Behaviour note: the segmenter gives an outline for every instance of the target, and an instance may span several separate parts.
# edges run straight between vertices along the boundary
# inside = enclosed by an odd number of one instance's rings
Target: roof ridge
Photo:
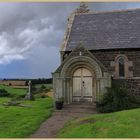
[[[122,12],[126,12],[133,11],[140,10],[140,8],[133,8],[129,9],[118,10],[106,11],[100,11],[102,12],[96,11],[90,11],[87,13],[75,13],[75,15],[81,15],[94,14],[101,14],[106,13],[104,14],[109,13],[113,13]]]

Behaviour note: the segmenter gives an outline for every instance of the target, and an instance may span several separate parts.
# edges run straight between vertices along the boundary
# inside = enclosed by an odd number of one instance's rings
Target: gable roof
[[[89,50],[113,49],[136,48],[140,48],[140,9],[135,9],[131,10],[119,11],[95,13],[94,12],[90,13],[91,12],[84,14],[76,14],[74,19],[69,38],[65,51],[70,51],[74,49],[79,43],[80,42]]]

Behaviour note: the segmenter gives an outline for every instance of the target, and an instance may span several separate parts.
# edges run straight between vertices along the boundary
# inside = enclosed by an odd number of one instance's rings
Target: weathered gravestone
[[[25,97],[25,99],[30,100],[34,100],[33,94],[31,92],[31,81],[29,81],[28,84],[28,91]]]

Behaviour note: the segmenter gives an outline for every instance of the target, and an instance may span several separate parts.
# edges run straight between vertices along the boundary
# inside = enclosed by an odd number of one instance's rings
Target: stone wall
[[[120,54],[122,54],[126,55],[129,61],[132,61],[132,65],[134,65],[128,69],[131,71],[133,71],[133,77],[140,77],[140,49],[138,50],[116,50],[100,51],[91,51],[94,56],[99,60],[101,61],[99,62],[103,62],[102,63],[109,71],[110,72],[113,74],[113,73],[115,69],[115,68],[111,66],[111,61],[114,61],[116,56]]]
[[[118,50],[111,50],[109,51],[92,51],[92,54],[103,63],[104,66],[108,69],[111,74],[113,74],[115,70],[115,69],[116,68],[111,66],[111,61],[114,61],[115,57],[120,54],[122,54],[126,55],[129,61],[132,61],[132,67],[129,67],[129,72],[130,70],[133,74],[133,77],[130,79],[117,79],[113,81],[115,81],[122,84],[124,86],[128,89],[129,89],[130,92],[137,95],[140,95],[140,50],[120,50],[122,51]]]
[[[140,96],[140,79],[116,79],[112,81],[120,85],[121,86],[122,86],[128,89],[129,91],[137,96]]]

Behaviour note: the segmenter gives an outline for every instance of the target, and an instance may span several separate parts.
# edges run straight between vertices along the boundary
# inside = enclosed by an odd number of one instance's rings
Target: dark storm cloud
[[[23,53],[27,51],[33,47],[45,46],[46,47],[54,47],[58,46],[62,40],[64,32],[64,30],[66,27],[66,18],[67,16],[71,11],[72,8],[69,7],[76,5],[76,3],[70,5],[67,3],[64,4],[56,3],[7,3],[0,3],[0,42],[1,49],[0,56],[1,58],[0,63],[4,63],[8,62],[9,64],[11,57],[11,60],[16,59],[22,59],[23,57]]]

